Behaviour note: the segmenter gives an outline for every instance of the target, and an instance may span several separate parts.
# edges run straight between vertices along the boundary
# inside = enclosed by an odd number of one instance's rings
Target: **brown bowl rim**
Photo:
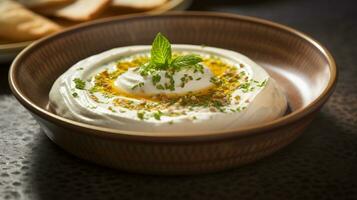
[[[338,70],[334,59],[329,51],[317,41],[306,34],[284,25],[278,23],[263,19],[235,14],[215,12],[185,11],[176,11],[158,15],[146,14],[135,14],[124,16],[117,16],[77,25],[66,30],[43,38],[31,44],[19,54],[11,65],[9,72],[9,85],[15,97],[29,110],[37,115],[58,125],[77,130],[82,133],[102,137],[113,139],[122,139],[136,141],[165,142],[177,142],[208,141],[226,139],[234,137],[248,137],[274,130],[292,123],[299,120],[315,111],[323,105],[332,93],[336,83]],[[64,118],[38,106],[25,96],[18,87],[17,80],[15,76],[17,68],[22,58],[26,55],[37,49],[40,45],[58,37],[63,37],[78,30],[91,27],[103,23],[112,23],[121,20],[137,19],[151,17],[173,17],[176,16],[198,16],[217,17],[229,19],[236,19],[264,25],[285,31],[295,35],[305,40],[317,48],[325,57],[329,64],[329,68],[331,75],[327,86],[316,99],[306,106],[275,120],[261,124],[240,128],[236,130],[224,131],[219,132],[215,131],[196,132],[190,135],[182,135],[178,132],[161,134],[157,133],[120,130],[96,126]]]

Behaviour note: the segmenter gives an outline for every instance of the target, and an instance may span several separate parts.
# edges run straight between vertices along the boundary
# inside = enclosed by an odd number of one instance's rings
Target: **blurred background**
[[[15,0],[0,0],[0,62],[10,62],[18,52],[37,39],[72,26],[86,22],[108,17],[139,13],[156,14],[172,11],[190,10],[227,12],[258,17],[282,23],[314,36],[329,48],[332,45],[340,44],[340,42],[355,42],[354,38],[357,25],[356,27],[355,13],[357,12],[356,1],[352,0],[236,0],[135,0],[133,1],[127,0]]]
[[[0,125],[0,199],[155,199],[357,199],[357,91],[356,87],[357,67],[357,6],[355,0],[208,0],[180,1],[170,0],[162,2],[154,0],[149,2],[149,6],[144,8],[140,5],[119,5],[105,4],[110,11],[102,10],[94,15],[83,15],[85,7],[80,7],[79,12],[75,12],[78,8],[66,10],[63,5],[40,12],[28,4],[37,0],[18,1],[25,6],[15,9],[27,9],[64,27],[101,17],[137,12],[161,13],[172,10],[218,11],[258,17],[284,24],[310,35],[329,49],[336,60],[339,68],[339,79],[335,92],[310,126],[296,142],[279,152],[256,163],[232,170],[213,174],[189,177],[161,177],[130,174],[97,166],[78,159],[61,150],[46,137],[32,117],[19,104],[10,93],[7,81],[7,73],[13,56],[32,41],[43,36],[37,35],[30,40],[17,40],[4,35],[15,22],[1,16],[5,13],[4,2],[10,0],[0,0],[0,29],[2,40],[0,48]],[[88,1],[92,8],[98,8],[98,1]],[[150,8],[150,2],[159,4]],[[17,15],[11,13],[10,18]]]

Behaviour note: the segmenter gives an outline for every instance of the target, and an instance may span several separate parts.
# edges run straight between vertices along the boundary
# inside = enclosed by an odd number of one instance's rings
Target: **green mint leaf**
[[[160,66],[167,66],[171,61],[171,45],[168,39],[160,33],[158,33],[155,38],[152,44],[151,53],[151,62],[152,62]]]
[[[177,69],[184,67],[193,66],[199,63],[200,62],[202,62],[202,58],[196,55],[185,55],[183,56],[179,56],[172,60],[171,65],[173,67]]]

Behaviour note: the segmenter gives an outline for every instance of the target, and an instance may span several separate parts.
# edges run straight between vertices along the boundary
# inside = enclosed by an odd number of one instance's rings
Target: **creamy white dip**
[[[150,75],[145,77],[140,75],[134,66],[130,68],[115,79],[112,87],[127,94],[122,96],[110,95],[92,89],[95,85],[95,77],[103,71],[114,72],[120,61],[131,61],[134,55],[148,55],[151,46],[134,46],[115,48],[82,60],[70,68],[55,81],[49,95],[51,109],[57,114],[64,117],[89,124],[110,128],[132,131],[159,132],[225,131],[274,120],[285,113],[287,106],[287,102],[284,94],[280,88],[264,69],[242,54],[228,50],[218,48],[189,45],[172,45],[173,52],[192,53],[199,55],[204,59],[214,58],[236,69],[236,73],[243,74],[240,85],[225,99],[228,104],[215,106],[210,105],[197,106],[183,105],[177,106],[180,102],[168,107],[160,107],[160,101],[150,102],[151,95],[181,95],[194,94],[198,91],[207,90],[215,85],[211,78],[216,75],[202,62],[204,73],[194,73],[191,69],[178,72],[173,76],[175,83],[175,90],[165,90],[159,89],[152,83]],[[190,80],[182,87],[182,76],[191,76]],[[162,78],[157,84],[165,84],[166,79]],[[150,109],[150,104],[155,105],[159,109]],[[132,104],[136,108],[142,105],[142,110],[133,109]],[[163,72],[157,72],[161,77],[165,76]],[[197,97],[191,97],[194,101]],[[125,102],[124,106],[119,102]],[[77,80],[81,80],[79,85]]]

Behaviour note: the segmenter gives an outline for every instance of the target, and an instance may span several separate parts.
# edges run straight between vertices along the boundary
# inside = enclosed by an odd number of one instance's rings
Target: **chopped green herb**
[[[98,87],[94,86],[93,87],[89,89],[89,91],[92,95],[94,92],[98,92],[99,91]]]
[[[78,78],[76,78],[72,81],[75,83],[75,87],[78,89],[83,90],[85,89],[85,82],[82,80]]]
[[[133,90],[139,87],[143,87],[144,86],[144,82],[141,82],[135,85],[131,88]]]
[[[161,76],[157,74],[153,76],[152,79],[153,85],[156,85],[159,81],[160,83],[161,77]]]
[[[110,105],[108,108],[111,112],[116,113],[116,109],[115,111]]]
[[[240,90],[241,88],[243,92],[246,93],[250,91],[250,86],[252,85],[248,82],[242,84],[239,86]]]
[[[164,90],[165,89],[163,85],[159,84],[155,86],[157,87],[156,88],[160,90]]]
[[[218,86],[222,84],[221,80],[216,77],[212,77],[210,78],[210,82],[211,82],[216,85]]]
[[[153,114],[153,115],[156,120],[161,120],[161,116],[164,114],[160,111],[158,111]]]
[[[90,109],[96,109],[98,107],[96,106],[86,106]]]
[[[73,93],[72,94],[73,97],[78,97],[78,93],[75,92]]]
[[[137,112],[137,116],[140,120],[144,120],[144,118],[145,112],[143,111],[139,111]]]
[[[264,87],[266,85],[267,81],[268,80],[265,80],[263,81],[259,84],[256,86],[260,87]]]

